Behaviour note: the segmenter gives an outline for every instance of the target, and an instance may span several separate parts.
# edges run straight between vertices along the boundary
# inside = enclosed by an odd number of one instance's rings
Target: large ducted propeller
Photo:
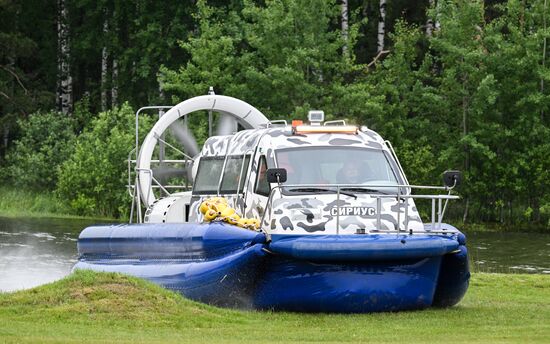
[[[172,125],[191,113],[199,111],[210,111],[235,118],[244,129],[260,128],[268,123],[268,119],[257,109],[243,101],[232,97],[216,95],[211,92],[207,95],[195,97],[184,101],[173,107],[160,117],[142,143],[138,156],[136,167],[138,174],[139,191],[143,205],[147,207],[152,205],[157,198],[153,190],[154,183],[151,179],[151,169],[152,158],[157,146],[162,138],[163,133],[171,128],[172,133],[181,145],[185,154],[194,159],[194,163],[176,168],[186,168],[188,174],[192,174],[191,170],[196,170],[198,159],[200,159],[199,148],[193,136],[184,124]],[[229,117],[229,124],[219,124],[216,130],[218,134],[231,134],[237,131],[236,121]],[[175,170],[166,171],[162,169],[154,171],[159,175],[168,175],[173,173],[178,174]],[[163,155],[159,150],[159,159],[164,160]],[[225,123],[226,119],[220,120]],[[159,167],[163,167],[161,163]]]

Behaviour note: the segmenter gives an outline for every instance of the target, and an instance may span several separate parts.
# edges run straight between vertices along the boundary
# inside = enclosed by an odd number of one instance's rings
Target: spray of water
[[[76,238],[78,231],[73,232],[71,228],[60,227],[54,222],[50,223],[42,221],[18,220],[0,218],[0,292],[6,292],[29,288],[57,280],[69,274],[77,258],[76,245]],[[79,227],[82,228],[80,224],[75,224]]]

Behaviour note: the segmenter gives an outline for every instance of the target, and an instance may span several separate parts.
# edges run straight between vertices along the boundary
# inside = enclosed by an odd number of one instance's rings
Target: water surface
[[[473,271],[510,273],[537,273],[550,274],[550,234],[534,233],[484,232],[473,232],[466,233],[467,239],[467,246],[469,251],[471,266]]]
[[[77,259],[77,251],[76,246],[78,235],[83,228],[98,221],[66,219],[54,219],[34,218],[30,219],[18,218],[8,218],[0,217],[0,291],[10,291],[29,288],[60,279],[70,273],[72,267]]]

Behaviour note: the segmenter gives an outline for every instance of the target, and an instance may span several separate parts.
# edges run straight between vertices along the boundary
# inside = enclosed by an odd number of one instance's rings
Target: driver
[[[365,177],[361,162],[353,160],[344,163],[342,167],[337,174],[337,182],[343,184],[360,184],[365,181]]]

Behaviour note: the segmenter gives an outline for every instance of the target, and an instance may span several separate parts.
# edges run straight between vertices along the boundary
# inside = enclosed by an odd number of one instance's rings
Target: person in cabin
[[[342,167],[338,172],[336,176],[336,179],[339,184],[360,184],[366,182],[366,169],[360,161],[354,160],[349,160],[344,163]]]

